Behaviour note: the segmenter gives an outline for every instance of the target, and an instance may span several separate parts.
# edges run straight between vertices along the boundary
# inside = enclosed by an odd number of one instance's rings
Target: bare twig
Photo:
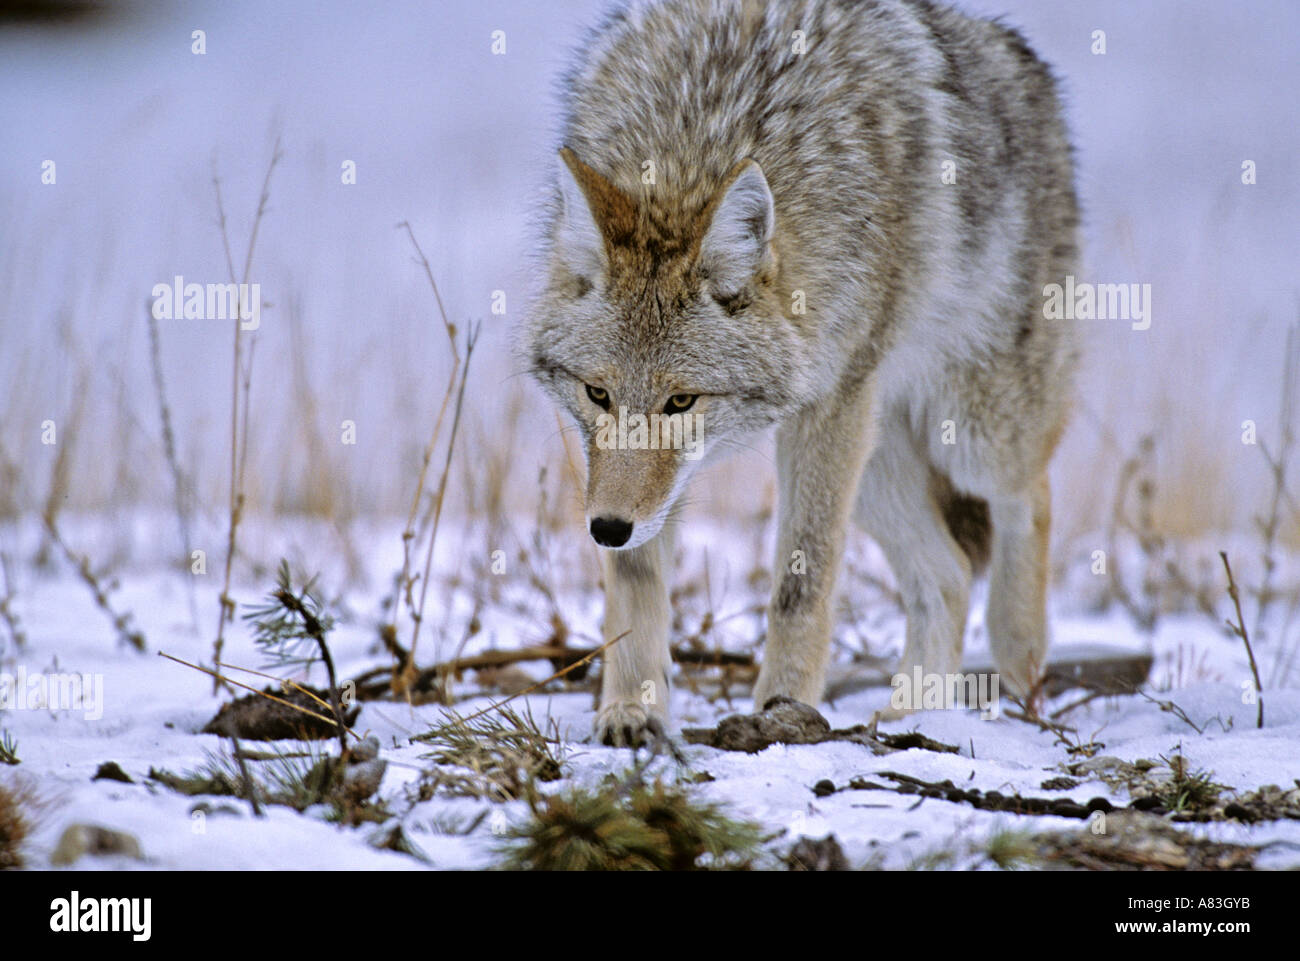
[[[1148,575],[1143,577],[1141,602],[1131,594],[1123,576],[1121,566],[1122,553],[1118,548],[1116,528],[1127,530],[1135,534],[1149,571],[1153,556],[1160,549],[1151,524],[1151,501],[1154,495],[1154,485],[1149,472],[1150,461],[1154,448],[1154,441],[1149,435],[1140,440],[1138,453],[1125,459],[1121,467],[1111,514],[1108,538],[1112,546],[1109,560],[1111,569],[1109,583],[1112,595],[1129,613],[1145,633],[1153,631],[1159,615],[1159,604],[1151,595],[1152,584]],[[1135,480],[1137,484],[1138,516],[1136,523],[1129,520],[1125,508],[1128,491]]]
[[[244,790],[250,802],[254,816],[260,818],[264,815],[257,797],[256,785],[247,766],[245,754],[241,748],[236,732],[236,722],[233,714],[227,718],[226,733],[232,744],[232,755],[237,765],[243,784]]]
[[[110,619],[120,641],[139,651],[144,651],[146,645],[143,633],[133,625],[133,617],[129,611],[120,612],[114,609],[109,595],[116,586],[112,581],[106,585],[93,569],[87,556],[75,554],[61,535],[54,517],[47,513],[43,520],[46,532],[51,543],[55,545],[89,588],[96,604]]]
[[[72,462],[72,456],[79,430],[85,411],[85,403],[91,378],[84,368],[78,379],[75,395],[77,399],[70,411],[65,425],[61,428],[63,440],[58,444],[42,514],[46,530],[57,526],[57,519],[67,499]],[[42,568],[50,563],[50,547],[52,542],[48,538],[43,541],[34,561],[35,567]]]
[[[1268,513],[1263,517],[1255,517],[1254,521],[1264,540],[1262,551],[1263,575],[1258,591],[1254,628],[1257,639],[1264,639],[1266,613],[1275,596],[1272,580],[1276,567],[1275,551],[1284,516],[1282,510],[1284,500],[1290,502],[1293,509],[1300,513],[1289,493],[1287,471],[1295,438],[1294,429],[1296,395],[1300,393],[1300,325],[1292,325],[1287,331],[1279,411],[1280,439],[1276,457],[1270,452],[1266,443],[1261,439],[1259,447],[1268,465],[1273,480]]]
[[[418,243],[409,222],[404,221],[398,224],[398,228],[404,228],[416,251],[419,261],[423,268],[433,292],[437,304],[438,310],[452,348],[455,363],[459,365],[460,357],[455,344],[457,333],[457,328],[448,318],[435,279],[428,261]]]
[[[219,597],[219,621],[213,656],[214,663],[221,661],[226,624],[234,619],[235,603],[230,594],[233,561],[237,543],[237,532],[244,506],[244,480],[247,455],[249,393],[251,388],[252,361],[256,342],[255,334],[248,353],[247,363],[243,363],[241,310],[237,310],[234,322],[234,342],[232,362],[231,399],[229,521],[222,591]],[[247,289],[258,232],[269,200],[269,186],[273,172],[282,156],[278,137],[265,175],[252,227],[245,262],[239,303],[243,303],[242,291]],[[238,283],[231,252],[219,179],[214,172],[213,181],[218,212],[218,220],[231,283]],[[227,680],[214,672],[214,694]]]
[[[461,355],[456,343],[457,329],[447,316],[431,267],[408,221],[397,224],[399,229],[405,229],[431,287],[440,318],[447,334],[453,360],[451,373],[429,440],[424,449],[418,478],[403,534],[403,563],[393,604],[392,619],[380,632],[396,661],[392,682],[394,690],[400,693],[409,688],[414,671],[414,649],[419,633],[423,607],[423,599],[427,584],[422,585],[421,600],[418,605],[413,595],[414,577],[412,573],[413,551],[417,537],[416,520],[423,497],[430,464],[440,438],[445,416],[459,376],[463,398],[465,379],[461,374]],[[414,623],[411,650],[403,649],[397,641],[397,620],[404,605]],[[452,442],[449,446],[447,462],[449,466],[455,431],[454,425]],[[442,499],[440,494],[435,510],[440,517]],[[440,488],[445,491],[446,475],[445,470]],[[472,352],[472,340],[466,345]],[[432,554],[432,540],[428,549]]]
[[[632,631],[628,630],[600,646],[584,657],[570,665],[556,672],[549,677],[484,708],[461,720],[464,722],[469,722],[491,711],[498,709],[516,698],[532,692],[584,665],[613,645],[625,638]]]
[[[1182,708],[1171,700],[1167,701],[1158,699],[1139,689],[1138,694],[1151,703],[1156,705],[1163,711],[1172,714],[1190,726],[1198,735],[1202,734],[1211,721],[1217,721],[1226,734],[1230,727],[1223,722],[1222,718],[1216,715],[1206,720],[1203,724],[1199,725],[1192,721]]]
[[[26,645],[26,635],[19,617],[12,605],[16,595],[11,572],[9,557],[5,552],[0,551],[0,578],[3,578],[4,590],[0,597],[0,620],[5,623],[16,649],[23,649]]]
[[[1066,715],[1083,706],[1101,697],[1112,695],[1113,692],[1101,690],[1093,690],[1082,697],[1052,712],[1049,718],[1053,721],[1058,721]]]
[[[1052,733],[1062,739],[1066,733],[1077,733],[1076,729],[1063,724],[1044,719],[1035,713],[1024,711],[1007,709],[1002,712],[1011,718],[1035,725],[1045,732]]]
[[[533,661],[546,660],[567,668],[580,663],[585,663],[601,650],[569,647],[564,645],[548,644],[505,650],[489,650],[478,654],[460,657],[419,670],[412,685],[414,691],[435,678],[454,677],[466,671],[477,671]],[[672,660],[676,663],[697,667],[754,667],[753,654],[720,650],[695,650],[677,645],[671,651]],[[366,671],[353,679],[359,695],[373,696],[377,679],[391,671],[386,666]]]
[[[1169,554],[1166,541],[1156,528],[1154,517],[1156,490],[1152,462],[1155,452],[1155,440],[1149,434],[1140,440],[1137,453],[1125,459],[1121,467],[1108,527],[1108,539],[1112,546],[1108,560],[1110,567],[1109,587],[1111,596],[1126,610],[1144,632],[1152,633],[1162,611],[1161,582],[1157,575],[1161,575],[1179,598],[1190,598],[1198,609],[1217,623],[1219,619],[1209,583],[1195,583]],[[1116,536],[1118,531],[1126,531],[1137,539],[1145,568],[1140,586],[1140,597],[1134,595],[1126,584],[1121,566],[1123,559]],[[1129,491],[1134,488],[1136,498],[1136,517],[1129,518],[1126,508]]]
[[[179,463],[170,409],[167,399],[161,357],[160,339],[157,321],[150,308],[146,312],[150,344],[150,352],[156,398],[160,413],[163,447],[172,478],[173,496],[181,548],[181,555],[187,562],[192,543],[190,519],[190,490]],[[186,578],[191,622],[196,633],[199,626],[196,592],[194,578]]]
[[[1226,552],[1219,551],[1228,579],[1228,592],[1235,608],[1237,623],[1227,622],[1234,634],[1242,639],[1247,652],[1257,695],[1257,728],[1262,728],[1264,717],[1262,690],[1257,666],[1250,640],[1242,615],[1239,592],[1232,573]]]
[[[475,325],[469,332],[466,339],[465,365],[462,372],[446,450],[445,460],[436,494],[431,508],[433,517],[432,526],[427,542],[424,568],[419,598],[415,608],[411,613],[413,621],[411,644],[408,653],[408,670],[413,663],[418,644],[431,572],[434,553],[454,448],[462,413],[470,363],[481,325]]]

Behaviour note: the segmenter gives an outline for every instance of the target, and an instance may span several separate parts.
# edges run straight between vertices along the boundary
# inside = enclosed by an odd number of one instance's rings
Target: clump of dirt
[[[850,864],[833,833],[819,840],[805,837],[795,843],[783,859],[791,871],[821,872],[826,871],[846,871],[851,870]]]
[[[846,741],[862,745],[878,756],[912,748],[958,754],[958,748],[935,741],[916,732],[893,735],[880,735],[873,726],[859,725],[845,729],[832,729],[827,719],[811,706],[784,696],[768,699],[760,712],[746,715],[735,715],[725,718],[714,728],[687,728],[682,731],[683,738],[689,743],[701,744],[724,750],[757,753],[774,744],[814,744],[832,741]]]
[[[725,718],[714,728],[690,728],[682,730],[683,738],[690,743],[705,744],[723,750],[757,753],[776,743],[793,744],[815,744],[831,739],[830,723],[813,707],[786,697],[776,697],[768,700],[760,712],[747,715],[735,715]]]
[[[106,780],[112,780],[130,784],[136,783],[115,761],[107,761],[100,764],[91,781]]]
[[[206,724],[200,733],[262,741],[281,740],[322,740],[338,736],[338,729],[332,720],[325,721],[279,702],[286,702],[325,717],[330,717],[330,709],[322,707],[322,702],[327,704],[331,701],[328,692],[304,686],[305,690],[291,688],[287,691],[269,685],[263,692],[280,700],[274,701],[256,694],[247,695],[223,705],[214,717]],[[344,711],[344,722],[350,726],[355,722],[361,707],[355,703]],[[316,700],[306,692],[310,692],[321,700]]]

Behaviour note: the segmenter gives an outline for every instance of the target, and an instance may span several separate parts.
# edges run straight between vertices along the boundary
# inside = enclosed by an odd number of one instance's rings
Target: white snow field
[[[210,665],[216,580],[200,577],[201,636],[190,629],[184,574],[146,570],[124,578],[113,603],[133,613],[149,644],[144,654],[122,648],[83,584],[67,574],[23,578],[19,612],[29,640],[26,649],[5,651],[2,670],[101,676],[103,711],[28,709],[0,711],[0,726],[17,741],[20,765],[0,769],[0,779],[22,779],[41,800],[39,820],[25,848],[27,866],[45,869],[63,831],[73,823],[91,823],[135,836],[144,858],[83,856],[71,869],[482,868],[498,863],[502,829],[527,817],[527,804],[446,796],[410,803],[405,791],[419,776],[428,746],[407,741],[443,716],[440,706],[366,701],[353,728],[378,737],[389,765],[379,793],[395,816],[384,825],[338,826],[316,814],[274,805],[263,819],[233,797],[185,797],[148,778],[152,768],[185,774],[230,745],[198,732],[220,705],[207,676],[157,656],[157,651]],[[1008,715],[984,721],[977,710],[928,710],[879,727],[888,734],[915,730],[960,750],[956,755],[915,748],[879,757],[856,743],[776,744],[754,755],[683,743],[689,771],[664,756],[650,768],[672,779],[711,775],[692,790],[765,827],[773,859],[800,837],[836,836],[852,866],[903,868],[940,856],[944,867],[989,868],[988,839],[1007,830],[1087,832],[1091,823],[1069,817],[1022,815],[881,790],[844,790],[854,777],[888,786],[883,771],[1000,794],[1130,804],[1128,789],[1085,772],[1065,791],[1040,786],[1089,756],[1069,753],[1067,744],[1101,742],[1093,757],[1156,762],[1152,777],[1169,777],[1165,760],[1181,753],[1190,770],[1205,772],[1232,797],[1270,784],[1293,790],[1300,775],[1300,695],[1294,670],[1285,686],[1265,685],[1265,727],[1255,729],[1255,708],[1242,697],[1251,676],[1244,648],[1202,613],[1167,614],[1145,638],[1122,611],[1092,615],[1058,603],[1054,626],[1058,656],[1072,644],[1094,641],[1155,655],[1148,694],[1181,709],[1187,720],[1141,696],[1104,697],[1071,711],[1061,720],[1078,732],[1066,739]],[[550,602],[524,582],[507,577],[499,602],[476,606],[474,582],[436,592],[429,622],[449,624],[425,633],[420,662],[543,641]],[[751,562],[740,538],[697,528],[685,540],[683,567],[688,573],[708,555],[717,626],[707,645],[750,651],[761,627],[742,582]],[[565,778],[539,787],[548,792],[598,782],[629,767],[632,752],[589,743],[594,697],[558,683],[511,704],[558,723],[565,743]],[[330,644],[342,679],[390,662],[375,641],[381,591],[349,592]],[[1254,864],[1262,868],[1300,867],[1300,820],[1282,819],[1249,825],[1230,821],[1173,825],[1190,836],[1263,847]],[[712,726],[724,716],[752,709],[745,696],[728,703],[702,680],[695,694],[679,683],[673,695],[674,728]],[[590,587],[571,589],[558,599],[576,646],[598,635],[599,597]],[[889,689],[874,687],[820,707],[836,729],[863,723],[889,700]],[[902,649],[897,612],[870,619],[870,653],[887,658]],[[228,639],[225,662],[260,669],[263,656],[240,621]],[[320,534],[309,528],[279,543],[254,529],[248,541],[259,549],[309,555]],[[399,527],[363,535],[375,547],[375,573],[400,560]],[[371,847],[371,840],[397,823],[428,860]],[[501,699],[480,694],[472,673],[454,686],[461,715]],[[1255,649],[1265,678],[1287,655],[1281,635]],[[271,585],[268,577],[236,586],[242,612]],[[447,534],[437,564],[454,574],[464,553]],[[986,654],[977,612],[968,627],[968,661]],[[859,543],[854,564],[889,580],[873,550]],[[842,623],[836,630],[838,674],[853,670],[843,652],[854,626]],[[102,763],[115,761],[136,783],[92,779]],[[244,741],[244,749],[292,751],[301,743]],[[136,524],[141,539],[168,530],[166,517]],[[465,622],[476,612],[482,629],[458,652]],[[84,544],[107,546],[89,523],[78,529]],[[321,685],[325,674],[319,665],[308,673],[278,672]],[[1043,716],[1080,698],[1073,690],[1048,703]],[[539,680],[552,672],[545,662],[521,665]],[[842,790],[819,798],[812,788],[826,779]],[[574,551],[595,550],[562,534],[556,540]],[[682,639],[704,609],[691,607]],[[336,575],[325,563],[322,585]],[[37,543],[33,527],[20,544]]]

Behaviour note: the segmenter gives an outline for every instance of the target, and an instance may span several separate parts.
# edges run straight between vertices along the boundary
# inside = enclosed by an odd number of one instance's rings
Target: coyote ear
[[[730,182],[710,204],[705,213],[709,226],[701,242],[700,261],[710,275],[715,288],[730,293],[742,287],[769,264],[775,217],[773,198],[761,167],[751,159],[745,159],[733,170]]]
[[[635,221],[635,206],[609,180],[582,162],[570,148],[564,146],[559,153],[563,161],[558,174],[562,205],[556,241],[561,256],[573,271],[590,278],[607,266],[606,243],[617,242],[620,237],[631,232]]]

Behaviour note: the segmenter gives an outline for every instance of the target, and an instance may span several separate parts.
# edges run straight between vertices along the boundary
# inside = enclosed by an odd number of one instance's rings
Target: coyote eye
[[[678,394],[670,397],[664,408],[666,414],[682,413],[690,409],[698,398],[698,395],[686,394]]]
[[[585,385],[587,395],[591,401],[607,411],[609,409],[610,403],[608,392],[601,388],[595,387],[591,385]]]

